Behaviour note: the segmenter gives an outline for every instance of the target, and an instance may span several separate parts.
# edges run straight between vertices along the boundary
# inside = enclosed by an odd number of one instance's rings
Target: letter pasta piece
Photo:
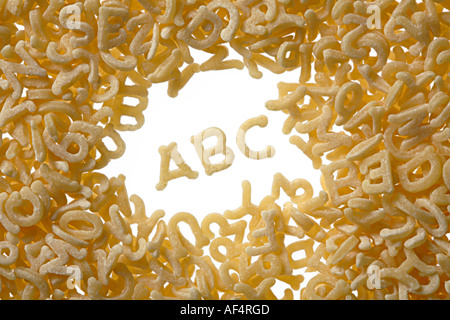
[[[328,192],[334,204],[338,206],[344,203],[350,199],[362,195],[361,182],[358,178],[357,167],[351,162],[347,160],[338,160],[326,166],[322,166],[321,169]],[[336,174],[336,179],[334,179],[334,174]]]
[[[239,148],[242,153],[247,157],[251,159],[261,159],[270,158],[275,155],[275,147],[271,146],[266,147],[264,150],[255,152],[248,147],[245,140],[245,135],[248,130],[253,126],[266,127],[268,123],[268,118],[265,116],[258,116],[260,117],[253,118],[248,120],[242,124],[238,131],[238,133],[236,137],[236,141]]]
[[[392,175],[392,171],[389,157],[389,153],[385,150],[383,150],[371,156],[366,158],[360,162],[360,172],[366,175],[365,179],[362,183],[362,190],[367,194],[374,194],[391,193],[394,191],[394,187]],[[379,164],[378,168],[369,170],[369,167],[374,167],[378,165]],[[381,182],[377,183],[373,183],[373,181],[380,180],[381,178]]]
[[[226,137],[223,131],[217,128],[208,128],[197,135],[191,137],[191,141],[195,148],[197,153],[200,158],[205,169],[206,175],[211,175],[216,172],[224,170],[231,166],[234,160],[234,153],[226,144]],[[203,145],[204,140],[212,137],[217,137],[217,144],[213,147],[205,149]],[[220,162],[215,164],[211,163],[210,158],[221,153],[225,158]]]
[[[162,146],[158,149],[161,156],[160,181],[156,186],[156,190],[163,190],[167,185],[170,180],[176,179],[184,176],[190,179],[196,179],[198,176],[198,172],[192,171],[190,167],[186,164],[181,156],[177,150],[177,146],[176,143],[172,143],[167,146]],[[169,171],[169,166],[172,159],[179,168],[174,170]]]

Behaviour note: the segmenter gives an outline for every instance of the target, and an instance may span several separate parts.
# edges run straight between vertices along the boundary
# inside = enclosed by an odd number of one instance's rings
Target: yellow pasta
[[[105,0],[38,1],[7,0],[0,3],[0,128],[2,134],[0,168],[0,299],[106,299],[259,299],[322,299],[399,300],[450,299],[450,249],[448,235],[450,201],[449,120],[450,115],[449,80],[450,47],[448,1],[384,1],[266,0],[244,1],[225,0],[137,1]],[[299,133],[288,138],[322,174],[322,188],[316,198],[309,182],[299,177],[289,182],[281,173],[275,175],[270,193],[258,203],[252,203],[250,182],[243,181],[242,206],[196,220],[195,213],[179,212],[165,221],[162,209],[147,215],[142,198],[127,193],[124,175],[108,178],[100,170],[125,153],[126,146],[119,132],[142,128],[151,84],[168,82],[168,96],[175,97],[198,72],[246,68],[253,78],[262,78],[262,69],[278,74],[288,71],[298,72],[298,82],[278,84],[279,95],[265,104],[269,111],[285,113],[284,134]],[[222,130],[212,127],[191,138],[208,176],[229,167],[235,158]],[[194,179],[199,175],[184,162],[175,143],[160,147],[161,163],[158,190],[163,190],[171,180],[182,177]],[[237,146],[247,157],[255,160],[274,157],[275,147],[254,152],[245,142],[245,132],[254,126],[266,127],[269,118],[262,116],[245,121],[237,135]],[[203,140],[213,135],[219,139],[215,148],[204,149]],[[206,61],[195,61],[194,49],[210,55]],[[225,160],[214,165],[209,158],[223,153]],[[273,288],[280,282],[290,286],[281,294]],[[232,48],[242,59],[226,60]],[[280,203],[280,192],[286,193],[289,202]],[[123,123],[123,116],[135,119],[134,124]],[[105,141],[110,138],[116,146],[111,151]],[[168,170],[172,159],[179,169]],[[128,97],[138,101],[135,105],[127,105]],[[220,227],[217,235],[212,230],[213,223]],[[182,227],[187,224],[194,238]]]

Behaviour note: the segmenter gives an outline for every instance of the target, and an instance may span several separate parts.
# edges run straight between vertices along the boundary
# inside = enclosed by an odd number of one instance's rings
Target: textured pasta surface
[[[301,299],[394,300],[450,299],[450,247],[448,225],[450,221],[450,99],[449,95],[450,31],[450,0],[377,0],[373,1],[331,0],[5,0],[0,2],[0,236],[0,299],[137,299],[292,299],[298,294]],[[181,212],[167,218],[162,210],[148,213],[140,196],[127,194],[124,176],[108,177],[100,171],[126,152],[120,132],[137,130],[144,125],[143,113],[149,104],[148,91],[152,84],[168,82],[167,95],[174,97],[196,73],[245,68],[253,78],[261,78],[263,68],[277,74],[291,71],[299,73],[298,83],[278,83],[279,96],[266,103],[266,109],[287,115],[282,131],[292,135],[290,140],[322,174],[322,189],[315,198],[311,184],[300,177],[290,182],[281,174],[274,175],[272,192],[259,203],[252,203],[250,182],[242,182],[242,205],[219,214],[214,212],[198,222],[194,213]],[[199,175],[182,160],[175,143],[159,149],[163,159],[158,190],[182,175],[194,180]],[[256,152],[245,144],[245,132],[253,126],[267,126],[267,117],[257,117],[242,124],[237,146],[248,158],[261,159],[273,156],[275,149],[271,146]],[[202,158],[208,175],[227,167],[234,156],[226,150],[226,161],[215,166]],[[194,61],[194,50],[210,54],[205,62]],[[287,287],[281,295],[272,290],[280,282]],[[205,149],[193,136],[193,143],[201,154]],[[228,59],[229,50],[234,50],[241,59]],[[170,158],[180,167],[168,172]],[[291,201],[281,204],[281,193],[285,193]],[[124,123],[124,116],[134,118],[134,124]],[[218,129],[202,134],[219,135]],[[315,276],[305,281],[305,273]]]

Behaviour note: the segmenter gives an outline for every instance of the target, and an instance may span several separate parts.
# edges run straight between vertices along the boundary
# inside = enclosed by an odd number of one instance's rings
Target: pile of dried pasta
[[[2,135],[0,169],[0,299],[291,299],[302,284],[301,299],[449,299],[450,290],[450,245],[448,237],[450,190],[450,107],[448,70],[450,61],[450,2],[446,0],[378,0],[371,2],[347,0],[79,0],[0,0],[0,125]],[[258,204],[251,203],[249,183],[244,181],[242,207],[219,214],[211,214],[199,223],[191,213],[179,213],[165,220],[163,210],[147,215],[141,198],[127,194],[123,176],[109,178],[100,172],[110,161],[124,155],[125,145],[118,132],[140,129],[144,122],[143,112],[148,104],[148,88],[154,83],[168,82],[168,94],[173,98],[195,73],[232,68],[247,69],[252,77],[261,78],[261,67],[275,73],[298,70],[299,83],[279,83],[279,99],[267,102],[266,108],[287,114],[283,133],[298,132],[289,138],[322,172],[323,191],[315,198],[310,184],[301,178],[290,182],[280,174],[275,175],[271,193]],[[208,61],[196,63],[190,54],[197,49],[211,55]],[[271,288],[280,281],[288,286],[282,297],[275,295]],[[194,244],[181,232],[181,224],[188,224],[195,238]],[[226,60],[230,47],[242,56],[242,60]],[[291,198],[289,203],[278,203],[281,191]],[[370,23],[376,10],[379,27],[372,28]],[[112,139],[117,147],[110,151],[104,139]],[[137,105],[126,105],[126,97],[138,99]],[[316,275],[303,285],[305,271]],[[123,117],[135,118],[135,124],[123,124]],[[221,226],[217,235],[211,231],[213,223]],[[303,252],[306,258],[294,259]]]

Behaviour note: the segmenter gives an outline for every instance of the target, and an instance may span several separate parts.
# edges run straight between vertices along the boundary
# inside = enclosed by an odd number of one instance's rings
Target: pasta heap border
[[[304,280],[302,272],[317,272],[300,293],[301,299],[450,299],[450,245],[448,237],[450,194],[450,148],[449,47],[450,1],[378,0],[372,2],[345,0],[105,0],[0,0],[0,124],[2,135],[0,173],[0,299],[292,299]],[[122,156],[126,147],[118,132],[141,129],[151,84],[168,82],[168,96],[175,97],[195,73],[234,68],[247,69],[252,77],[261,78],[261,67],[277,74],[299,69],[299,83],[279,83],[279,98],[266,102],[267,109],[286,113],[283,133],[298,132],[289,139],[322,171],[323,189],[316,198],[309,182],[300,178],[290,182],[280,174],[275,175],[272,192],[258,204],[252,204],[250,184],[244,180],[242,207],[219,214],[211,214],[199,223],[191,213],[177,213],[166,222],[160,209],[147,217],[143,200],[136,195],[128,196],[123,175],[110,178],[100,172],[109,162]],[[211,55],[205,63],[195,63],[190,50],[200,50]],[[195,237],[195,245],[180,232],[179,223],[188,223]],[[278,281],[289,285],[280,298],[271,289]],[[226,61],[231,46],[243,59]],[[289,203],[277,204],[281,190],[291,198]],[[111,151],[104,142],[109,137],[117,146]],[[134,107],[125,103],[127,96],[139,101]],[[124,116],[135,118],[136,124],[123,124]],[[210,225],[219,224],[220,234],[213,234]],[[297,260],[292,257],[299,251],[307,257]],[[378,14],[371,26],[373,7]],[[325,156],[331,163],[322,165]]]

